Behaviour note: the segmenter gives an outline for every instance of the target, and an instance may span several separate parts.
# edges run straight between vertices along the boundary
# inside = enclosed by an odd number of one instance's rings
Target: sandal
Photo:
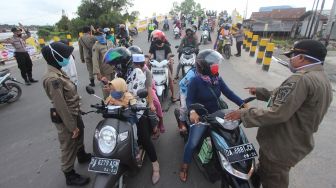
[[[160,170],[159,165],[156,161],[157,164],[153,165],[152,180],[153,185],[157,184],[160,178]]]
[[[186,164],[182,164],[180,170],[179,175],[180,179],[182,182],[186,182],[187,181],[188,171],[188,165]]]

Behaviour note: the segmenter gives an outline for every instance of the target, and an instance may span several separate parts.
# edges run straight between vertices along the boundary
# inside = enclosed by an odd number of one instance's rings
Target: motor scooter
[[[259,184],[254,181],[252,183],[252,178],[255,174],[256,164],[254,158],[258,156],[253,144],[249,142],[241,126],[240,128],[241,121],[228,121],[224,119],[224,115],[234,110],[226,110],[228,109],[219,110],[211,114],[209,114],[202,104],[192,104],[189,108],[200,112],[202,126],[206,126],[208,127],[206,131],[194,152],[193,157],[198,167],[205,177],[211,182],[221,181],[221,188],[257,188]],[[244,104],[256,99],[255,97],[251,97],[244,100]],[[175,108],[175,116],[179,122],[179,110]],[[187,141],[188,134],[182,134],[185,141]],[[187,126],[189,132],[191,123],[188,119],[187,124],[190,126]]]
[[[15,84],[17,83],[22,84],[22,83],[18,81],[13,77],[12,77],[10,72],[9,69],[5,69],[0,71],[0,104],[7,103],[12,103],[16,101],[21,97],[22,93],[21,87],[17,84]],[[12,83],[15,82],[17,82],[16,83]]]
[[[91,113],[96,113],[101,114],[104,119],[99,122],[95,129],[93,140],[93,151],[94,155],[89,164],[88,171],[96,173],[94,178],[93,187],[98,188],[113,187],[124,188],[126,183],[124,180],[125,175],[134,175],[141,169],[142,163],[145,156],[145,151],[140,158],[142,160],[137,162],[134,146],[134,142],[135,142],[132,125],[127,121],[129,117],[140,111],[145,111],[150,109],[147,107],[135,106],[131,106],[127,108],[124,108],[120,106],[106,105],[103,100],[103,99],[96,95],[94,89],[87,85],[86,89],[87,93],[96,97],[101,100],[101,104],[90,105],[94,110],[87,112],[82,112],[82,116]],[[137,91],[137,97],[141,99],[147,97],[147,89]]]

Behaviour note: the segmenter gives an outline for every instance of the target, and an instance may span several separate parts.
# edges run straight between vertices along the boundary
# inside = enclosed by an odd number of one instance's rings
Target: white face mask
[[[320,64],[323,64],[323,62],[318,59],[308,55],[303,54],[299,54],[295,56],[290,59],[293,59],[301,55],[305,55],[304,56],[317,61],[316,63],[308,64],[300,67],[294,68],[296,67],[293,67],[292,63],[290,62],[292,62],[291,60],[288,64],[288,67],[292,73],[298,72],[297,71],[307,67],[309,67]]]

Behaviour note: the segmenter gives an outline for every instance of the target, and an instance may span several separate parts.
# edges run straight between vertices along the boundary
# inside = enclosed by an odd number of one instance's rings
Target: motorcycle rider
[[[165,129],[163,123],[163,114],[161,105],[159,100],[156,94],[155,83],[153,80],[151,71],[148,68],[145,64],[145,62],[135,62],[133,61],[135,68],[139,68],[142,69],[146,76],[146,80],[145,85],[147,89],[148,93],[148,98],[147,96],[149,107],[150,107],[152,111],[156,111],[156,113],[159,119],[158,128],[159,128],[161,133],[165,133]],[[132,46],[127,49],[130,50],[130,51],[132,55],[135,54],[143,54],[143,51],[137,46]],[[158,134],[157,130],[154,130],[154,136],[157,136]]]
[[[153,37],[153,45],[151,45],[149,52],[149,57],[158,61],[168,60],[169,62],[168,67],[169,65],[169,85],[171,93],[171,98],[172,102],[176,102],[178,99],[175,98],[174,91],[174,85],[172,76],[173,70],[173,58],[171,57],[172,53],[170,46],[163,41],[167,40],[163,32],[161,30],[160,32],[156,32],[155,36],[154,34]]]
[[[110,28],[104,28],[103,30],[106,35],[106,39],[111,41],[112,42],[115,47],[116,45],[116,40],[114,35],[112,35]]]
[[[117,39],[119,39],[119,45],[120,43],[120,42],[124,40],[126,49],[128,46],[129,48],[129,41],[130,39],[127,31],[126,30],[126,26],[124,24],[120,24],[119,27],[119,31],[116,36]]]
[[[165,16],[164,23],[164,27],[167,27],[167,30],[169,30],[169,22],[167,16]]]
[[[54,42],[47,46],[44,46],[41,50],[42,54],[48,65],[48,71],[43,79],[43,86],[46,93],[52,103],[54,108],[50,108],[51,119],[58,131],[58,138],[60,143],[61,155],[61,168],[65,176],[67,185],[73,185],[82,186],[89,183],[90,179],[76,173],[74,169],[74,164],[77,156],[78,163],[85,163],[91,161],[91,154],[85,152],[83,141],[84,139],[84,124],[80,112],[80,98],[77,92],[74,84],[69,78],[61,69],[69,63],[69,58],[72,53],[74,48],[60,42]]]
[[[180,58],[182,54],[182,49],[185,47],[191,47],[195,48],[195,52],[197,56],[199,49],[199,45],[197,36],[192,28],[187,28],[186,30],[186,34],[184,38],[181,41],[180,45],[178,49],[179,54],[178,55],[178,60],[180,60]],[[178,76],[181,68],[181,66],[180,61],[178,64],[175,77],[174,79],[176,80],[180,77]]]
[[[220,29],[218,31],[218,35],[217,40],[218,40],[217,47],[218,48],[216,48],[218,52],[221,52],[223,47],[224,38],[228,36],[230,37],[231,45],[232,43],[232,39],[230,31],[230,27],[229,24],[222,24]],[[222,37],[222,40],[221,40],[218,38]]]
[[[211,29],[208,23],[209,22],[205,22],[203,26],[202,25],[202,29],[203,31],[207,30],[208,32],[208,41],[211,41],[211,34],[210,33]],[[202,36],[200,42],[202,42],[202,38],[203,40]]]
[[[219,68],[219,64],[223,61],[222,55],[215,51],[210,49],[201,51],[196,58],[196,68],[197,72],[195,77],[191,80],[188,86],[187,96],[186,101],[186,105],[189,111],[190,115],[190,120],[192,124],[189,130],[190,130],[188,140],[185,146],[184,151],[183,164],[181,165],[180,174],[179,174],[181,181],[186,182],[188,174],[188,167],[191,162],[194,149],[198,144],[203,134],[206,130],[206,126],[200,122],[200,116],[199,112],[190,109],[190,105],[195,103],[199,103],[203,105],[209,113],[213,113],[217,111],[226,107],[220,97],[222,93],[230,100],[239,106],[243,106],[244,101],[239,97],[225,84],[224,80],[220,77],[218,72]]]
[[[133,68],[132,57],[131,52],[127,49],[123,47],[116,47],[118,48],[111,49],[105,54],[104,59],[104,63],[108,64],[116,68],[117,76],[125,79],[128,85],[128,91],[135,95],[136,95],[137,90],[141,89],[145,89],[145,83],[146,77],[141,69],[137,68]],[[152,183],[155,184],[159,181],[160,177],[160,170],[156,152],[153,144],[151,138],[152,127],[148,125],[148,117],[138,114],[142,116],[138,118],[137,129],[138,133],[139,145],[142,146],[148,155],[152,163]],[[141,99],[136,102],[140,106],[147,105],[147,99]]]
[[[97,40],[93,46],[92,49],[92,54],[93,70],[93,74],[97,76],[97,80],[102,81],[102,89],[104,97],[104,98],[108,97],[109,93],[105,90],[107,86],[107,82],[104,82],[104,80],[112,80],[114,77],[115,72],[113,67],[110,66],[102,62],[105,54],[109,49],[114,47],[111,41],[110,40],[106,40],[106,36],[103,30],[99,28],[100,29],[96,29],[95,36]]]

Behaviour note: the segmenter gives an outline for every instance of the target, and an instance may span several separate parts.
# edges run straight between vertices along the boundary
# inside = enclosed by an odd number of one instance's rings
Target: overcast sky
[[[61,17],[63,8],[66,12],[68,17],[72,18],[76,17],[77,8],[80,4],[81,0],[6,0],[6,3],[1,3],[0,24],[16,24],[19,22],[26,25],[36,24],[37,25],[43,25],[47,24],[52,25],[56,23]],[[183,0],[134,0],[134,6],[129,10],[136,10],[140,12],[140,17],[151,17],[155,11],[158,14],[162,13],[163,14],[168,13],[171,8],[174,1],[181,2]],[[259,10],[260,7],[266,6],[289,5],[293,7],[305,7],[309,10],[311,10],[314,0],[248,0],[248,6],[247,17],[250,17],[251,13]],[[201,3],[202,7],[213,10],[227,10],[230,14],[235,8],[244,16],[247,0],[194,0],[197,2]],[[324,9],[326,10],[331,9],[333,0],[325,0],[325,4]]]

